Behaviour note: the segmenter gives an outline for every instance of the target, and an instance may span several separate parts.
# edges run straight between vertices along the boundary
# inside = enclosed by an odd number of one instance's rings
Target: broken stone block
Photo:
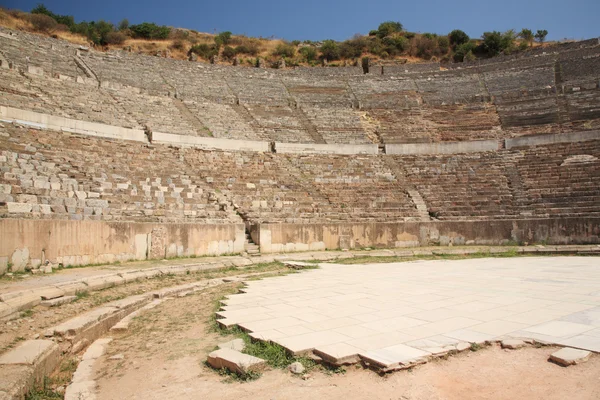
[[[589,359],[591,353],[590,351],[582,350],[571,348],[566,347],[556,352],[551,354],[549,360],[558,364],[565,367],[585,362]]]
[[[242,374],[249,372],[254,372],[259,371],[266,366],[266,361],[262,359],[252,356],[230,349],[223,348],[212,352],[208,356],[207,361],[210,366],[217,369],[226,368],[230,371]]]

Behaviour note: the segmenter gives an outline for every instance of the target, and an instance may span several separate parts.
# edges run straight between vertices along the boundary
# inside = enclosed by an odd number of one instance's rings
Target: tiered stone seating
[[[509,185],[509,181],[504,172],[502,158],[496,153],[480,153],[474,154],[390,157],[390,162],[395,163],[396,167],[404,172],[407,184],[413,185],[419,192],[427,204],[430,215],[435,218],[442,220],[463,220],[509,218],[515,217],[515,212],[512,205],[512,195]]]
[[[352,91],[358,99],[359,103],[361,109],[400,109],[419,106],[422,102],[421,96],[417,93],[417,88],[413,79],[405,77],[392,78],[385,76],[384,77],[373,75],[365,75],[350,78],[348,83]]]
[[[314,142],[308,131],[299,118],[298,111],[288,106],[284,106],[259,104],[247,104],[245,108],[255,121],[261,131],[273,141],[297,143],[310,143]]]
[[[414,77],[414,82],[426,105],[433,106],[453,104],[480,103],[483,101],[489,101],[489,96],[479,74],[468,71],[440,71],[435,73],[421,74]]]
[[[225,70],[226,74],[226,80],[228,85],[241,104],[264,104],[286,106],[290,104],[289,96],[285,87],[280,78],[280,74],[267,70],[252,68],[230,68]]]
[[[147,127],[152,130],[185,135],[300,143],[405,143],[471,140],[595,129],[600,128],[600,62],[600,43],[596,40],[561,45],[470,63],[441,66],[437,63],[371,67],[371,73],[364,74],[361,67],[298,68],[282,70],[214,65],[141,55],[123,51],[99,52],[92,49],[77,56],[79,46],[35,35],[1,29],[0,42],[3,46],[0,50],[24,75],[0,67],[0,104],[67,117],[125,127]],[[27,71],[27,53],[31,64],[44,70],[43,76]]]
[[[380,222],[418,220],[418,211],[407,193],[404,181],[394,171],[387,167],[386,162],[382,157],[374,156],[364,156],[302,155],[290,160],[300,172],[302,176],[310,180],[309,184],[312,189],[311,193],[315,192],[319,193],[327,199],[327,207],[323,207],[320,212],[321,217],[329,221],[376,221]]]
[[[122,109],[126,110],[127,114],[142,126],[146,127],[152,131],[156,131],[183,135],[198,136],[208,136],[208,128],[204,127],[200,120],[194,118],[186,112],[187,108],[180,100],[169,97],[145,94],[130,90],[115,90],[107,89],[107,91],[114,100]]]
[[[168,84],[161,74],[160,64],[158,62],[159,58],[139,55],[122,51],[112,51],[107,53],[90,52],[82,57],[87,65],[93,70],[100,81],[142,89],[149,93],[157,95],[167,96],[174,91],[173,87]]]
[[[359,112],[352,109],[323,108],[305,107],[303,109],[312,125],[316,128],[317,132],[322,136],[326,143],[338,143],[342,144],[346,143],[365,144],[374,143],[368,136],[362,124]]]
[[[131,128],[141,128],[137,119],[125,108],[114,99],[112,95],[103,89],[70,81],[59,80],[41,76],[25,77],[13,70],[0,69],[0,104],[6,106],[28,110],[75,119]],[[135,105],[142,108],[144,103]]]
[[[252,223],[273,222],[287,222],[294,223],[313,222],[319,220],[321,208],[327,205],[327,199],[312,189],[299,174],[295,166],[290,162],[288,157],[269,153],[221,152],[192,152],[186,160],[193,166],[189,172],[200,177],[208,182],[221,193],[228,196],[237,207],[239,212],[248,221]]]
[[[375,109],[368,111],[368,115],[377,125],[377,130],[384,143],[407,143],[472,140],[500,138],[504,136],[494,107],[487,103],[470,104],[415,108],[407,110],[397,110]]]
[[[236,106],[232,104],[222,104],[211,102],[207,100],[200,101],[190,100],[185,100],[184,104],[190,110],[191,114],[198,118],[207,129],[206,135],[221,138],[245,140],[267,140],[270,139],[263,134],[255,121],[245,121],[234,108]],[[237,107],[243,107],[238,105]]]
[[[297,105],[302,107],[311,106],[349,108],[351,107],[358,101],[353,98],[345,79],[339,78],[324,77],[319,79],[298,77],[299,76],[289,76],[283,75],[283,82],[291,96],[295,99]]]
[[[29,66],[41,68],[44,75],[66,79],[75,79],[78,75],[78,68],[74,60],[78,46],[69,43],[64,41],[18,31],[14,31],[0,27],[0,50],[13,65],[13,69],[18,69],[23,71],[27,71]]]
[[[161,75],[167,84],[174,89],[180,99],[198,101],[210,101],[219,104],[232,104],[236,103],[236,96],[232,91],[226,80],[229,74],[229,69],[238,67],[227,67],[177,60],[168,59],[155,57],[155,63],[159,66]]]
[[[54,219],[156,222],[237,223],[242,220],[236,215],[227,199],[209,187],[203,177],[191,174],[192,170],[185,160],[186,152],[163,146],[155,151],[141,144],[75,136],[48,131],[37,131],[8,126],[5,134],[0,135],[0,167],[2,172],[1,183],[0,215],[22,218],[50,218]]]
[[[537,217],[578,216],[600,216],[600,141],[561,144],[522,149],[515,157],[515,163],[520,176],[525,198],[520,205],[521,210],[527,210],[527,214]]]

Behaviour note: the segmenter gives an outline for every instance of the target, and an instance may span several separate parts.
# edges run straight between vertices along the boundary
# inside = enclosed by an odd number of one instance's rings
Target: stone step
[[[220,369],[225,368],[232,372],[240,374],[245,374],[249,372],[258,372],[266,367],[266,361],[262,359],[239,352],[230,348],[222,348],[212,352],[208,355],[207,362],[209,365],[216,369]]]

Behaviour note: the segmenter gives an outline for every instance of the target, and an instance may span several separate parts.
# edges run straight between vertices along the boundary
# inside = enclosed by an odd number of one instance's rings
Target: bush
[[[233,47],[229,46],[225,46],[222,53],[222,56],[224,59],[231,60],[236,56],[236,51]]]
[[[185,49],[185,45],[183,40],[179,39],[175,39],[170,47],[170,48],[176,50],[180,50],[180,51]]]
[[[340,58],[340,52],[338,44],[332,40],[325,40],[322,45],[320,49],[321,53],[321,58],[331,61],[332,60],[336,60]]]
[[[435,55],[435,52],[437,48],[437,44],[435,39],[430,38],[423,35],[420,38],[416,39],[416,56],[428,60]]]
[[[231,40],[232,34],[230,31],[226,31],[220,33],[216,36],[214,40],[217,45],[220,46],[229,44]]]
[[[41,14],[32,14],[29,16],[29,20],[33,26],[36,31],[47,33],[54,31],[58,25],[57,21],[51,17],[47,15]]]
[[[485,32],[483,35],[483,50],[490,56],[495,56],[499,54],[503,50],[503,41],[502,34],[496,30],[492,32]]]
[[[356,35],[351,39],[347,40],[343,42],[339,45],[340,53],[341,58],[359,58],[363,53],[367,49],[369,42],[367,38],[361,35]]]
[[[258,45],[254,43],[249,43],[251,44],[241,45],[236,47],[235,49],[235,53],[238,54],[245,54],[253,56],[255,56],[259,53],[259,49]]]
[[[465,58],[465,56],[470,52],[472,55],[475,48],[475,44],[471,42],[467,42],[460,45],[456,47],[454,57],[454,61],[457,62],[463,62]]]
[[[136,25],[131,25],[129,29],[132,33],[134,37],[138,38],[147,39],[167,39],[170,33],[171,29],[166,26],[160,26],[153,23],[144,22],[144,23]]]
[[[474,55],[472,50],[469,50],[464,57],[464,60],[470,62],[475,60],[476,59],[475,55]]]
[[[75,25],[74,18],[73,16],[65,15],[59,15],[52,12],[48,9],[42,4],[39,4],[38,6],[31,10],[31,14],[41,15],[45,15],[51,18],[58,23],[68,26],[70,28]]]
[[[401,36],[395,36],[391,37],[386,37],[382,40],[386,47],[385,50],[387,53],[392,55],[401,53],[408,48],[409,41],[405,37]]]
[[[193,47],[189,50],[188,54],[193,53],[197,54],[198,56],[208,60],[212,57],[218,55],[218,46],[215,44],[211,45],[205,44],[198,44],[198,45],[191,46]]]
[[[548,33],[548,31],[546,30],[537,30],[536,34],[534,35],[536,39],[539,43],[543,43],[545,40]]]
[[[120,31],[124,31],[128,29],[129,27],[129,21],[126,19],[124,19],[120,21],[118,25],[118,30]]]
[[[377,32],[376,36],[377,36],[381,38],[385,37],[397,32],[401,32],[403,29],[401,22],[387,21],[380,24],[377,30]]]
[[[115,31],[111,31],[113,32],[108,32],[105,37],[105,43],[111,45],[119,45],[124,43],[127,38],[127,37],[124,33]]]
[[[289,43],[279,43],[273,53],[273,55],[284,57],[291,58],[295,56],[296,50],[295,46]]]
[[[449,50],[450,46],[450,42],[448,37],[446,36],[439,36],[437,40],[438,47],[441,54],[446,54]]]
[[[469,37],[464,31],[456,29],[457,30],[454,30],[448,34],[448,38],[453,48],[455,48],[460,45],[467,43],[470,39]]]
[[[317,50],[313,47],[309,46],[305,46],[305,47],[300,48],[299,52],[306,61],[307,62],[311,62],[316,60],[318,56],[318,54]]]

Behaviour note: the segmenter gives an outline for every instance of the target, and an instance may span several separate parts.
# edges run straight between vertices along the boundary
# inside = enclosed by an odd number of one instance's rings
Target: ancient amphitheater
[[[77,266],[138,260],[242,254],[261,255],[310,251],[472,245],[587,245],[600,243],[600,41],[596,39],[541,48],[520,54],[461,64],[370,65],[368,73],[360,67],[269,69],[213,65],[138,55],[124,51],[103,53],[57,40],[0,28],[0,275],[52,265]]]

